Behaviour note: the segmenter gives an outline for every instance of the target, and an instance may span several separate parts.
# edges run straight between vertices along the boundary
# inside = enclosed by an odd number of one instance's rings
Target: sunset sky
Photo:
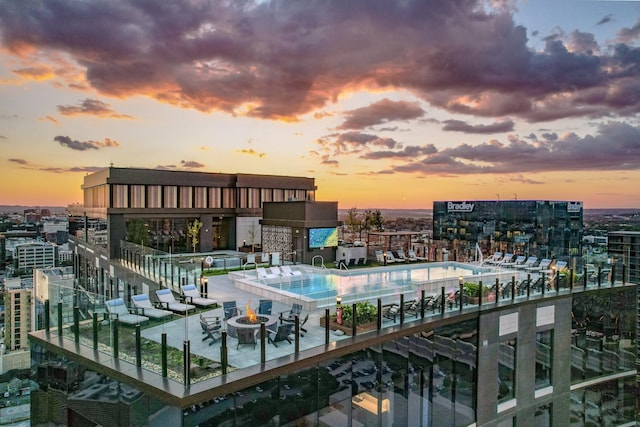
[[[115,0],[2,0],[0,4],[0,205],[58,205],[82,202],[81,184],[85,174],[110,166],[315,177],[318,200],[339,201],[339,208],[431,208],[433,200],[538,199],[583,201],[585,208],[640,208],[640,2],[547,0],[510,1],[344,0],[299,1]]]

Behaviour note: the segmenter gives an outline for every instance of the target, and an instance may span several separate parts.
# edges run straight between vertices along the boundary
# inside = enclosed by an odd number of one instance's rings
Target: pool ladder
[[[326,269],[326,267],[324,263],[323,257],[321,255],[317,255],[313,257],[311,261],[312,261],[312,267],[315,267],[315,262],[316,258],[319,258],[320,260],[320,266],[322,269]]]

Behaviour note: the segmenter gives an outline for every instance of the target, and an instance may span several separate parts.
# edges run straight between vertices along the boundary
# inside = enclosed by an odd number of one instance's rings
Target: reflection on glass
[[[636,340],[635,327],[635,289],[612,289],[612,290],[579,294],[574,297],[572,309],[572,344],[571,348],[572,384],[574,384],[597,377],[635,369],[634,361]]]
[[[553,385],[552,384],[552,370],[553,362],[552,357],[553,351],[553,330],[546,330],[548,331],[536,332],[536,382],[535,386],[536,390]]]
[[[542,405],[537,407],[535,412],[534,425],[536,427],[547,427],[552,426],[552,419],[551,412],[552,406],[549,402],[549,404]]]
[[[507,340],[501,341],[499,347],[498,370],[498,404],[515,398],[515,391],[516,339],[514,338]]]

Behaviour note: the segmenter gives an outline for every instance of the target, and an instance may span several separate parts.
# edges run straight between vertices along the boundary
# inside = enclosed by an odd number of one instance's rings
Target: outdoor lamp
[[[341,301],[342,299],[340,295],[339,294],[336,298],[336,303],[337,305],[341,305]]]

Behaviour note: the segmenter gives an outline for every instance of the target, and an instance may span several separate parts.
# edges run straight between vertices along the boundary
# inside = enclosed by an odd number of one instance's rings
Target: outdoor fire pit
[[[275,316],[260,314],[256,314],[254,310],[247,306],[247,314],[232,317],[227,320],[227,331],[230,336],[237,337],[236,330],[242,328],[259,329],[262,322],[265,323],[265,327],[268,329],[275,329],[274,325],[276,325],[278,318]]]

